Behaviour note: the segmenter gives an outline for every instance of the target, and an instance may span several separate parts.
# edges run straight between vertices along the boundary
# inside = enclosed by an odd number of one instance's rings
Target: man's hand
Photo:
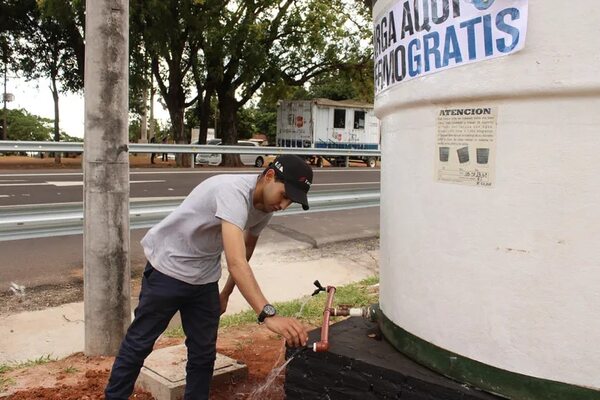
[[[224,314],[227,308],[229,296],[230,295],[224,294],[222,291],[219,296],[220,300],[220,313],[221,315]]]
[[[283,317],[275,315],[275,316],[266,318],[264,323],[267,328],[273,332],[283,336],[286,340],[287,345],[291,347],[306,346],[308,335],[306,329],[302,326],[298,320],[291,318]]]

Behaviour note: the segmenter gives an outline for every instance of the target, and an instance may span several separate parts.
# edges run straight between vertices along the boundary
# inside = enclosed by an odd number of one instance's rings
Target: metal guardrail
[[[83,234],[83,206],[82,202],[38,205],[0,206],[0,241]],[[284,211],[276,213],[275,215],[291,215],[301,213],[343,210],[379,206],[380,196],[379,190],[358,190],[360,191],[330,192],[316,192],[309,195],[310,210],[304,211],[299,204],[294,204]],[[179,205],[184,197],[153,200],[139,199],[130,201],[130,229],[148,228],[159,222]]]
[[[381,150],[347,149],[325,148],[306,148],[284,147],[256,146],[193,145],[173,144],[149,144],[132,143],[128,145],[130,153],[188,153],[229,154],[276,155],[285,154],[308,155],[335,156],[364,156],[381,157]],[[5,152],[59,152],[84,153],[84,142],[76,142],[0,141],[0,153]]]

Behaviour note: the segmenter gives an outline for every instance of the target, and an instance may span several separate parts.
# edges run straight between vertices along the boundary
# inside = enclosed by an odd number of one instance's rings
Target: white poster
[[[374,26],[374,53],[375,57],[374,78],[376,95],[402,82],[451,68],[515,53],[524,47],[526,37],[528,13],[528,0],[399,0],[388,10],[376,18]]]
[[[495,165],[497,108],[483,107],[452,107],[439,110],[437,120],[437,133],[435,153],[436,167],[436,181],[445,182],[484,187],[492,187],[495,180]]]

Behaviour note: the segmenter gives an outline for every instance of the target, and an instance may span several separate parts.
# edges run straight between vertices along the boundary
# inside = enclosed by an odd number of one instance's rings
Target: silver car
[[[220,153],[200,153],[196,155],[196,164],[213,165],[218,165],[221,163],[222,157]],[[240,159],[244,165],[252,165],[261,169],[264,166],[266,155],[246,154],[241,154]],[[237,146],[250,146],[261,147],[257,142],[241,140],[237,142]],[[222,144],[221,139],[212,139],[207,142],[207,145],[212,145],[216,146]]]

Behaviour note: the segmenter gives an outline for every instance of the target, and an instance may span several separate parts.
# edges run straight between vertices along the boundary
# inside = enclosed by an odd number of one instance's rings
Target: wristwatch
[[[259,324],[262,324],[266,318],[271,317],[276,315],[276,310],[274,306],[270,304],[266,304],[263,308],[259,315],[257,319]]]

